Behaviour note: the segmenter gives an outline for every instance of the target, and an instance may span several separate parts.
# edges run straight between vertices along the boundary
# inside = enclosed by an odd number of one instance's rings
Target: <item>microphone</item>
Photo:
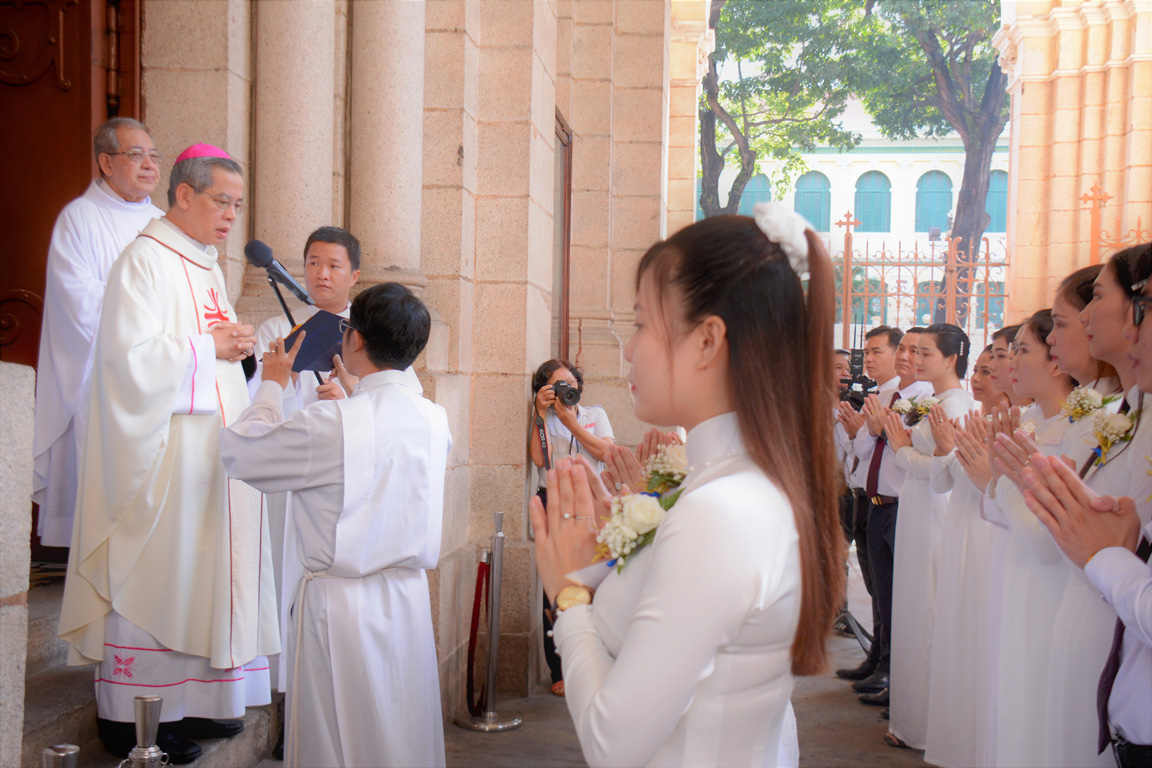
[[[308,294],[279,262],[274,259],[272,249],[260,240],[252,240],[246,244],[244,250],[245,256],[254,266],[266,270],[269,278],[290,290],[297,299],[309,305],[314,305],[314,302]]]

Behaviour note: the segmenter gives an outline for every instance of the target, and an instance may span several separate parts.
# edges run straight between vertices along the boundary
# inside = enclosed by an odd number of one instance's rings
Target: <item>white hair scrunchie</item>
[[[803,276],[809,270],[808,251],[808,242],[804,231],[812,226],[801,216],[780,202],[759,202],[754,205],[753,217],[757,225],[769,240],[779,245],[789,260],[791,266],[798,275]]]

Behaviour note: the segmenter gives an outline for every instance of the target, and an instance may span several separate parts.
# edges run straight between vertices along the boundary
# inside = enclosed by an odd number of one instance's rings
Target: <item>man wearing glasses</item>
[[[200,143],[180,154],[171,173],[166,216],[151,221],[111,267],[95,344],[87,438],[82,452],[76,521],[61,614],[60,635],[71,644],[70,664],[96,663],[96,694],[100,733],[110,751],[123,758],[135,743],[133,697],[162,691],[164,700],[158,744],[174,763],[189,763],[202,751],[191,739],[230,736],[242,729],[241,723],[209,719],[242,717],[245,707],[270,703],[267,656],[280,650],[267,524],[260,492],[226,476],[219,452],[219,428],[235,420],[250,402],[240,360],[252,353],[254,328],[236,322],[217,256],[243,205],[242,168],[221,149]]]
[[[157,183],[159,157],[144,125],[130,118],[116,118],[103,123],[94,134],[93,147],[101,177],[92,182],[82,196],[70,202],[59,214],[51,237],[46,272],[45,303],[38,364],[34,442],[34,500],[40,505],[37,532],[43,546],[70,547],[78,477],[78,448],[81,444],[94,338],[102,306],[105,281],[113,262],[149,221],[164,214],[149,201]]]

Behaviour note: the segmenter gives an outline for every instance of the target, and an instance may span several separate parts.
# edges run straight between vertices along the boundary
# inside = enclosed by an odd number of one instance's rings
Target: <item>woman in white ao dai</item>
[[[832,404],[827,350],[810,350],[797,338],[796,327],[818,340],[830,333],[831,270],[825,251],[800,218],[782,208],[757,206],[757,221],[744,217],[717,217],[693,224],[652,248],[640,263],[635,335],[625,350],[637,416],[646,422],[686,426],[689,469],[676,502],[660,517],[651,542],[632,552],[593,590],[584,570],[596,550],[592,521],[612,502],[582,462],[563,461],[548,474],[548,510],[534,500],[531,511],[537,542],[537,560],[545,590],[560,610],[553,635],[563,663],[567,702],[587,761],[592,765],[777,766],[795,674],[812,674],[824,665],[824,641],[842,589],[843,544],[836,515],[834,447],[826,416]],[[793,263],[811,272],[807,303]],[[756,387],[742,385],[759,376]]]

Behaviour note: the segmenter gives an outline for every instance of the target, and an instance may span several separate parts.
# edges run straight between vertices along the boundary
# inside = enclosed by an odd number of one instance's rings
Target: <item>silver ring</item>
[[[562,513],[561,518],[566,520],[574,518],[572,517],[574,516],[569,513]]]
[[[574,518],[578,520],[582,519],[587,520],[592,520],[591,516],[584,516],[578,515]]]
[[[618,491],[622,489],[622,483],[616,481],[615,486],[615,490],[619,490]]]

